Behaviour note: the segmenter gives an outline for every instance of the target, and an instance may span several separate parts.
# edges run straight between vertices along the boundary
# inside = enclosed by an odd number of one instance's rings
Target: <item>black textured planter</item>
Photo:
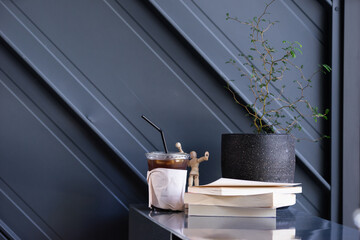
[[[222,134],[222,140],[221,153],[222,175],[225,178],[230,178],[261,181],[272,182],[286,182],[291,183],[294,181],[295,167],[295,154],[294,139],[290,135],[280,134]]]

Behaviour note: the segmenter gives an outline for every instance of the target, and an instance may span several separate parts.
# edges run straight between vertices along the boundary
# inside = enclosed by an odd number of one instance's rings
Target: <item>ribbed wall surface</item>
[[[209,149],[211,159],[201,166],[201,184],[220,178],[220,141],[222,133],[250,132],[250,123],[223,87],[225,81],[238,74],[224,64],[230,55],[247,48],[238,32],[246,31],[225,21],[225,13],[231,10],[238,16],[250,17],[263,8],[263,2],[243,1],[142,1],[138,0],[74,1],[67,0],[54,2],[42,0],[26,1],[0,0],[0,112],[0,224],[2,233],[13,238],[52,239],[117,239],[127,237],[127,218],[129,203],[147,202],[145,152],[163,149],[159,134],[139,117],[144,114],[164,129],[170,150],[175,150],[174,143],[180,141],[186,151],[196,150],[199,155]],[[274,14],[281,22],[272,37],[276,40],[297,40],[303,43],[305,49],[303,59],[310,66],[326,61],[327,37],[326,30],[327,6],[310,1],[279,1],[274,6]],[[298,207],[315,214],[327,216],[329,189],[329,165],[326,142],[318,144],[303,142],[297,146],[298,156],[297,180],[304,183],[304,194],[300,196]],[[328,106],[327,87],[320,78],[312,88],[311,96],[319,107]],[[326,124],[303,123],[310,137],[321,135]],[[246,96],[243,85],[237,86],[240,96]]]

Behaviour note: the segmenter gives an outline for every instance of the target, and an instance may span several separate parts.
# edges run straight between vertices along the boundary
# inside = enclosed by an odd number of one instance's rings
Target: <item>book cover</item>
[[[276,209],[268,208],[249,208],[231,207],[217,206],[197,205],[193,205],[189,204],[188,207],[188,215],[191,216],[223,216],[246,217],[276,217]]]
[[[195,186],[191,187],[188,187],[188,192],[192,193],[196,193],[212,195],[225,196],[239,196],[257,195],[261,194],[278,193],[286,193],[288,194],[293,193],[293,194],[302,192],[302,187],[300,186],[286,187],[206,187]]]
[[[184,204],[203,205],[213,205],[235,207],[256,207],[275,208],[289,206],[296,204],[296,195],[294,194],[271,193],[265,194],[252,195],[242,196],[226,196],[210,195],[194,193],[185,193],[184,198]]]
[[[301,185],[301,183],[284,183],[268,182],[254,181],[237,179],[225,178],[221,178],[209,184],[198,186],[199,187],[288,187]]]
[[[242,229],[253,230],[251,229],[258,230],[277,230],[277,218],[263,218],[235,217],[221,216],[223,217],[205,216],[188,216],[187,221],[186,228],[193,229]]]

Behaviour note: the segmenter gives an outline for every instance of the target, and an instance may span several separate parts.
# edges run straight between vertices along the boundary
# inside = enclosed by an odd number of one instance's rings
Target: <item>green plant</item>
[[[237,96],[228,83],[226,87],[232,94],[235,102],[243,107],[252,119],[257,133],[289,133],[294,129],[301,130],[300,120],[310,116],[316,121],[320,118],[326,119],[330,109],[325,109],[324,113],[320,113],[317,107],[311,105],[305,96],[306,89],[310,88],[312,79],[319,72],[325,73],[331,71],[331,67],[325,64],[319,66],[319,69],[308,78],[303,74],[303,65],[299,66],[292,62],[298,53],[302,54],[302,45],[297,41],[293,42],[285,41],[282,42],[283,46],[280,51],[276,50],[265,36],[265,33],[274,25],[278,22],[265,19],[269,6],[276,0],[272,0],[265,8],[260,16],[247,21],[241,21],[236,17],[232,17],[228,12],[226,15],[226,20],[231,20],[250,27],[250,42],[251,46],[249,49],[253,54],[247,55],[243,54],[239,54],[244,60],[243,66],[248,69],[241,68],[235,59],[229,59],[226,63],[234,65],[240,72],[240,77],[249,79],[249,88],[254,97],[254,101],[250,104],[245,104],[238,100]],[[297,85],[299,91],[299,95],[291,98],[283,96],[286,88],[285,81],[290,76],[292,78],[297,77],[292,82]],[[308,113],[302,112],[299,108],[300,104],[304,104]],[[286,111],[290,111],[292,114],[287,114]],[[284,76],[287,72],[287,77]]]

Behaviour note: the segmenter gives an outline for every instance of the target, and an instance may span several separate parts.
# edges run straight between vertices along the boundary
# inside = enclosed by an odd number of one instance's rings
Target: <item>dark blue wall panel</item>
[[[164,129],[170,150],[175,150],[174,143],[180,141],[186,151],[196,150],[199,154],[210,150],[210,160],[202,165],[201,184],[220,178],[220,141],[222,133],[241,132],[252,132],[248,120],[223,87],[228,69],[223,69],[227,56],[208,40],[199,42],[199,48],[211,48],[204,52],[198,51],[184,33],[160,14],[153,4],[164,4],[168,7],[175,7],[174,13],[179,24],[185,24],[186,29],[192,37],[206,37],[208,33],[202,33],[204,26],[208,26],[218,34],[221,28],[229,32],[221,37],[233,38],[230,27],[222,25],[227,9],[221,8],[235,6],[243,11],[242,2],[228,1],[220,6],[214,1],[209,5],[204,1],[170,1],[168,6],[165,1],[121,0],[27,1],[0,0],[0,36],[2,41],[0,59],[0,109],[2,116],[0,127],[0,225],[3,231],[16,234],[21,238],[29,237],[51,239],[113,238],[126,237],[128,204],[148,201],[145,178],[147,167],[144,152],[162,149],[159,134],[140,118],[143,113]],[[304,143],[297,148],[300,159],[297,171],[297,180],[304,183],[304,194],[299,197],[298,207],[319,215],[324,215],[328,208],[325,203],[329,193],[325,145]],[[309,17],[299,24],[310,26],[311,38],[304,35],[304,41],[310,45],[309,50],[313,52],[311,63],[323,60],[324,37],[321,31],[325,16],[321,5],[303,11],[309,12]],[[319,82],[311,96],[321,105],[326,105],[323,91]],[[291,9],[307,9],[311,1],[291,1]],[[324,125],[314,126],[308,123],[311,134],[320,134]],[[263,3],[247,4],[249,14],[261,7]],[[196,11],[191,18],[183,19],[191,11]],[[212,59],[204,57],[205,52],[217,57]],[[199,24],[199,19],[213,25]],[[243,47],[240,41],[233,49]],[[193,21],[194,14],[199,18]]]
[[[264,10],[266,1],[241,1],[237,0],[217,1],[188,0],[182,1],[150,0],[152,4],[179,33],[225,81],[227,81],[238,94],[244,102],[250,103],[253,99],[252,93],[249,89],[247,79],[241,78],[238,70],[230,64],[225,64],[228,59],[235,59],[239,66],[245,72],[250,72],[244,61],[238,54],[252,54],[250,49],[252,45],[249,39],[250,30],[248,26],[240,24],[236,21],[226,20],[226,13],[245,21],[261,14]],[[298,41],[302,44],[303,55],[298,54],[294,64],[304,65],[304,76],[311,76],[315,71],[316,73],[319,63],[330,63],[328,52],[330,48],[328,23],[331,18],[329,4],[324,2],[308,0],[310,1],[275,1],[268,9],[269,14],[264,17],[272,21],[280,21],[264,35],[276,49],[281,49],[283,40],[292,41]],[[299,170],[296,174],[297,181],[304,183],[304,197],[312,204],[303,207],[316,214],[324,214],[322,197],[328,197],[331,189],[329,182],[330,176],[329,146],[327,141],[315,142],[310,141],[321,138],[328,129],[328,123],[323,121],[316,123],[310,119],[301,122],[302,132],[293,131],[293,135],[300,139],[307,139],[296,144],[296,153],[298,161],[298,169],[301,168],[307,172],[306,176]],[[322,74],[313,77],[312,88],[305,93],[311,103],[323,110],[329,107],[330,79]],[[284,93],[284,98],[290,99],[299,94],[297,86],[290,84],[297,76],[291,73],[284,76],[284,80],[278,83],[287,86]],[[279,85],[270,86],[275,93],[279,89]],[[289,111],[286,114],[290,120],[294,114]],[[300,110],[306,110],[305,106]],[[255,60],[253,64],[258,64]],[[278,107],[282,106],[278,102]]]
[[[0,129],[1,134],[0,157],[0,185],[1,193],[0,216],[2,221],[21,238],[52,239],[80,239],[89,237],[98,238],[110,236],[115,239],[127,234],[127,213],[129,204],[146,201],[146,185],[93,132],[85,127],[78,117],[52,92],[32,70],[12,53],[2,43],[0,51],[0,89],[1,97],[0,106],[2,114]]]

